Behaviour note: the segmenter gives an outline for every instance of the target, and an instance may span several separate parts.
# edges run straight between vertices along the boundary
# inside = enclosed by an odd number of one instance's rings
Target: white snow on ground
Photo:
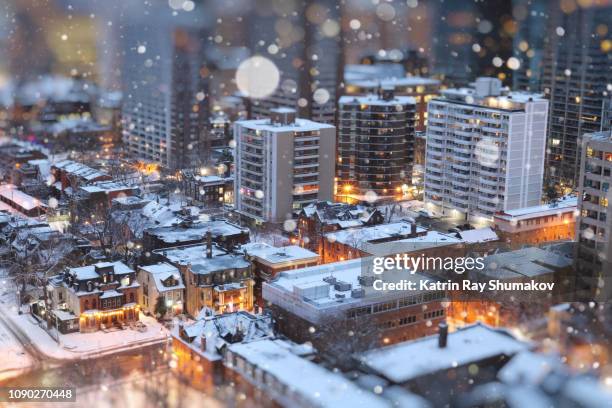
[[[41,353],[51,358],[60,359],[86,359],[158,342],[170,337],[169,331],[153,318],[140,313],[140,320],[146,327],[146,331],[139,331],[129,328],[122,330],[104,332],[60,334],[60,340],[58,345],[55,330],[51,335],[38,325],[37,321],[28,313],[18,314],[15,291],[10,281],[5,278],[0,283],[0,312],[16,326],[32,341],[34,347]],[[0,343],[0,354],[2,351],[2,343]],[[0,328],[4,328],[1,324]]]
[[[0,382],[19,374],[33,365],[33,361],[19,342],[8,329],[2,324],[0,324]]]
[[[157,342],[168,338],[169,332],[154,319],[141,314],[140,319],[146,326],[147,330],[143,332],[131,329],[104,332],[60,334],[59,344],[52,336],[39,326],[31,316],[27,314],[17,315],[12,313],[8,315],[15,324],[19,326],[30,339],[38,350],[49,357],[57,359],[79,359],[97,357],[108,353],[112,353]]]

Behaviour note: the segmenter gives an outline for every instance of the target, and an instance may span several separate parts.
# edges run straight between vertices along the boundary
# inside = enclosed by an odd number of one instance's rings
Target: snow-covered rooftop
[[[479,243],[490,242],[499,240],[499,238],[495,232],[489,227],[484,227],[486,228],[481,228],[469,230],[462,231],[458,233],[460,238],[464,240],[465,242],[470,244]]]
[[[348,95],[340,97],[339,104],[347,105],[350,104],[369,105],[376,106],[387,106],[408,105],[412,105],[416,104],[416,100],[414,97],[404,96],[400,96],[396,95],[391,99],[386,100],[376,95],[371,94],[362,96],[360,95]]]
[[[334,128],[334,126],[305,119],[296,118],[294,123],[284,124],[274,123],[269,119],[244,120],[236,121],[235,123],[242,127],[255,130],[261,130],[275,133],[282,132],[287,132],[291,131],[298,132],[314,131],[322,129],[327,129]]]
[[[490,255],[484,259],[485,268],[477,273],[491,277],[508,279],[521,278],[532,278],[543,275],[551,274],[559,269],[568,267],[572,265],[572,260],[555,252],[535,247],[528,247],[522,249]]]
[[[130,186],[125,183],[116,181],[102,181],[100,182],[96,182],[92,184],[84,186],[80,186],[80,189],[90,194],[95,193],[99,193],[104,192],[106,193],[120,191],[136,190],[136,187]]]
[[[279,382],[285,384],[293,393],[297,393],[311,404],[318,407],[387,407],[391,405],[385,400],[360,388],[340,374],[332,372],[293,353],[291,344],[280,340],[262,340],[253,342],[229,345],[229,351],[245,360],[250,364],[272,376]],[[284,400],[280,399],[281,405]]]
[[[375,290],[371,284],[361,284],[373,276],[371,258],[360,258],[350,260],[285,271],[278,274],[274,280],[263,283],[263,297],[266,301],[276,304],[309,321],[315,321],[320,317],[319,313],[328,308],[345,308],[354,307],[358,304],[371,304],[379,301],[397,299],[407,295],[402,291]],[[387,270],[375,278],[388,282],[396,282],[400,279],[417,282],[421,280],[431,279],[419,273],[412,274],[410,270]],[[410,294],[417,294],[424,291],[414,290]]]
[[[482,324],[477,323],[448,334],[447,346],[441,349],[438,344],[438,335],[429,336],[419,340],[400,343],[395,345],[374,350],[359,354],[357,358],[367,369],[395,383],[401,384],[419,377],[501,355],[510,356],[529,348],[530,344],[517,340],[505,331],[497,330]]]
[[[228,253],[213,245],[211,258],[206,258],[206,245],[188,245],[190,246],[177,247],[153,251],[160,254],[169,262],[178,265],[191,265],[191,270],[197,274],[207,274],[218,271],[237,268],[248,268],[251,264],[241,255]]]
[[[177,268],[170,264],[166,263],[157,263],[157,264],[138,267],[144,271],[150,273],[155,283],[157,291],[161,293],[172,290],[176,290],[185,289],[180,272]],[[172,280],[174,284],[170,285],[166,283]],[[174,278],[170,280],[169,278]]]
[[[90,265],[79,267],[69,269],[69,273],[75,276],[77,280],[88,280],[97,279],[99,276],[96,270],[96,267],[101,268],[113,267],[113,274],[120,275],[135,272],[121,261],[117,261],[113,262],[102,262]]]
[[[279,264],[301,262],[318,261],[319,256],[315,253],[299,246],[293,245],[282,247],[274,247],[265,243],[249,243],[242,246],[241,249],[248,255],[253,256],[266,263],[273,264]]]
[[[107,173],[90,167],[84,164],[80,163],[70,160],[63,160],[53,164],[53,167],[60,169],[64,171],[69,174],[79,177],[87,181],[96,180],[94,179],[105,177],[109,177]]]
[[[554,203],[550,203],[538,206],[527,207],[513,210],[509,210],[499,214],[495,214],[495,218],[511,222],[553,215],[560,215],[569,212],[576,211],[578,202],[576,195],[569,195],[563,197]]]
[[[42,208],[46,206],[35,198],[19,190],[15,185],[9,184],[0,185],[0,195],[6,199],[13,202],[23,208],[27,211],[34,209],[38,207]]]
[[[216,360],[221,357],[220,352],[223,346],[237,342],[245,343],[274,337],[272,318],[268,315],[256,315],[245,311],[241,311],[219,315],[206,315],[204,308],[195,323],[183,325],[183,330],[186,337],[181,336],[179,324],[173,327],[173,336],[181,341],[198,353],[210,360]],[[202,338],[206,338],[206,348],[202,349]]]
[[[366,243],[377,241],[386,241],[390,240],[397,241],[410,237],[412,230],[412,223],[403,221],[393,223],[376,225],[367,227],[351,228],[332,232],[325,235],[326,238],[332,242],[337,242],[356,247],[360,247]],[[416,234],[422,234],[427,231],[423,227],[416,226]]]
[[[248,229],[236,225],[224,220],[212,220],[210,221],[197,222],[186,225],[167,226],[151,228],[146,231],[148,235],[154,236],[158,239],[168,244],[178,243],[203,239],[209,230],[214,238],[225,237],[239,234],[248,233]]]

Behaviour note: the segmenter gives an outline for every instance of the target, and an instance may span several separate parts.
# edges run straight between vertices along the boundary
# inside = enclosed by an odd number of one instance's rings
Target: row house
[[[217,313],[225,313],[242,310],[252,311],[254,300],[253,292],[254,282],[250,263],[240,254],[229,252],[215,245],[210,240],[204,245],[193,245],[162,249],[153,251],[154,256],[178,268],[183,278],[185,286],[184,312],[195,316],[205,307]]]
[[[63,273],[50,278],[46,288],[48,302],[47,307],[48,313],[47,317],[50,324],[57,326],[60,332],[64,333],[73,331],[88,332],[115,327],[121,327],[139,319],[138,293],[140,286],[136,279],[136,272],[118,260],[117,262],[102,262],[86,266],[66,269]]]
[[[183,313],[184,295],[185,288],[182,278],[178,269],[172,265],[165,263],[158,263],[153,265],[139,266],[137,278],[142,288],[140,295],[139,303],[142,307],[143,312],[147,313],[154,316],[158,314],[158,302],[162,302],[166,310],[166,316],[175,316]]]

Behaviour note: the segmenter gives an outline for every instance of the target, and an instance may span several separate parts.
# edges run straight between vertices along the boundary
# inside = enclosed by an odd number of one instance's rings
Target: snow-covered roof
[[[576,211],[578,202],[576,195],[567,195],[555,202],[542,205],[522,208],[513,210],[509,210],[499,214],[495,214],[494,218],[511,222],[553,215],[560,215],[569,212]]]
[[[130,186],[125,183],[116,181],[103,181],[99,182],[96,182],[92,184],[80,187],[80,189],[90,194],[95,193],[99,193],[104,192],[106,193],[120,191],[136,190],[136,187]]]
[[[412,105],[416,104],[416,100],[414,97],[406,96],[402,96],[396,95],[391,99],[387,100],[382,98],[377,95],[370,94],[370,95],[361,96],[359,95],[348,95],[340,97],[339,102],[340,105],[358,104],[360,105],[383,106]]]
[[[278,264],[302,262],[318,261],[319,256],[315,253],[299,246],[293,245],[282,247],[274,247],[265,243],[249,243],[242,246],[241,249],[248,255],[253,256],[266,263],[271,264]]]
[[[373,350],[359,354],[357,358],[367,369],[392,381],[399,384],[427,375],[501,355],[510,356],[529,348],[530,344],[517,340],[505,331],[497,330],[482,324],[477,323],[448,334],[447,346],[441,349],[438,344],[438,335],[429,336],[415,341],[404,342],[391,346]]]
[[[295,132],[303,132],[334,128],[334,126],[305,119],[295,119],[295,123],[283,124],[272,123],[270,119],[258,119],[254,120],[242,120],[234,122],[241,127],[256,130],[261,130],[274,133],[294,131]]]
[[[114,275],[121,275],[134,272],[132,269],[119,260],[114,262],[102,262],[90,265],[79,267],[69,269],[69,273],[75,276],[77,280],[90,280],[100,278],[96,270],[96,267],[101,268],[105,268],[112,267]]]
[[[508,279],[523,278],[532,278],[543,275],[551,274],[559,269],[568,267],[572,265],[572,259],[566,257],[560,254],[547,250],[536,247],[528,247],[522,249],[490,255],[484,258],[485,268],[477,273],[491,277]]]
[[[489,227],[482,228],[462,231],[458,233],[460,238],[464,240],[465,242],[470,244],[479,243],[490,242],[499,240],[499,238],[495,232]]]
[[[109,177],[107,173],[90,167],[84,164],[80,163],[70,160],[63,160],[53,164],[53,167],[60,169],[64,171],[69,174],[79,177],[87,181],[91,181],[96,179],[105,177]]]
[[[205,313],[201,313],[197,321],[191,324],[184,325],[183,329],[188,339],[183,338],[180,334],[180,328],[176,324],[173,330],[173,336],[186,344],[195,351],[200,354],[211,360],[220,359],[220,348],[225,345],[231,344],[237,342],[245,343],[274,337],[272,318],[268,315],[258,315],[243,311],[239,311],[232,313],[206,316]],[[202,349],[202,337],[206,338],[206,348]]]
[[[122,293],[119,292],[115,290],[106,290],[100,295],[100,299],[104,299],[117,297],[122,296]]]
[[[372,277],[372,263],[370,258],[360,258],[346,261],[331,263],[281,272],[272,281],[263,283],[263,298],[268,302],[276,304],[309,321],[315,321],[329,309],[338,308],[348,308],[385,301],[391,301],[408,295],[403,291],[375,290],[371,284],[362,284]],[[407,270],[386,270],[375,278],[388,282],[397,282],[401,280],[417,282],[421,280],[432,279]],[[409,294],[420,294],[425,290],[411,290]]]
[[[548,374],[563,367],[563,365],[558,355],[538,353],[527,350],[515,355],[497,374],[497,378],[503,382],[508,384],[515,383],[538,383],[544,379]]]
[[[231,254],[213,245],[211,258],[206,258],[206,245],[190,245],[186,246],[157,250],[153,251],[161,255],[169,262],[176,265],[191,265],[191,270],[197,274],[207,274],[218,271],[237,268],[241,269],[250,267],[250,263],[244,259],[244,255]]]
[[[245,360],[250,364],[265,372],[283,384],[294,393],[298,393],[301,398],[318,407],[389,407],[390,405],[386,400],[360,388],[339,373],[332,372],[312,362],[291,352],[292,344],[281,340],[262,340],[248,343],[229,345],[229,351]],[[279,396],[279,403],[283,404],[282,396]]]
[[[248,233],[248,229],[236,225],[224,220],[213,220],[170,226],[158,227],[147,229],[147,234],[153,236],[162,241],[168,244],[173,244],[183,242],[199,240],[203,239],[209,230],[214,238],[226,237],[239,234]]]
[[[181,275],[177,268],[170,264],[166,263],[160,263],[152,265],[141,266],[140,269],[151,274],[156,286],[157,291],[161,293],[172,290],[180,290],[185,288]],[[173,278],[174,285],[167,285],[168,279]]]
[[[306,206],[300,211],[307,217],[317,216],[321,223],[329,225],[337,225],[341,228],[347,228],[359,226],[367,223],[376,211],[376,209],[367,207],[342,203],[334,203],[327,201],[319,201]]]
[[[37,208],[42,208],[46,207],[41,201],[19,190],[15,185],[9,184],[0,185],[0,195],[6,199],[13,202],[23,208],[27,211]]]
[[[328,240],[332,242],[338,242],[358,248],[369,242],[385,240],[389,240],[398,241],[410,237],[412,230],[412,224],[404,221],[394,223],[384,224],[366,227],[353,228],[332,232],[325,235]],[[427,231],[423,227],[416,226],[416,234],[422,234]]]

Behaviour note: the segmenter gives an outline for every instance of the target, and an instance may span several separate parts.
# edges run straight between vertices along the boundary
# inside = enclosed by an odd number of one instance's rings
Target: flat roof
[[[332,242],[337,242],[357,247],[365,243],[378,240],[395,238],[399,240],[406,238],[411,232],[413,224],[403,221],[386,224],[382,224],[365,227],[350,228],[332,232],[325,234],[325,237]],[[419,235],[427,231],[424,227],[416,226],[416,233]]]
[[[571,259],[549,250],[545,250],[537,247],[528,247],[522,249],[490,255],[484,258],[485,268],[477,273],[479,274],[497,278],[513,279],[514,278],[533,278],[539,276],[553,273],[558,269],[568,267],[573,264]]]
[[[378,95],[370,94],[368,95],[347,95],[340,97],[339,104],[359,104],[377,106],[392,106],[401,105],[416,104],[416,99],[410,96],[406,96],[394,95],[393,99],[387,100],[380,98]]]
[[[291,293],[296,297],[318,308],[322,308],[339,305],[345,303],[353,303],[365,301],[372,302],[377,298],[384,297],[390,293],[400,296],[404,296],[426,292],[426,290],[413,290],[409,292],[397,291],[375,290],[372,286],[362,286],[360,280],[362,276],[371,275],[370,267],[371,263],[368,258],[361,258],[280,272],[273,281],[264,283],[264,287],[266,286]],[[381,279],[388,282],[394,282],[403,279],[417,282],[421,280],[432,279],[419,273],[413,273],[409,270],[388,270],[380,275],[375,275],[375,279]],[[323,279],[334,278],[336,282],[350,284],[350,288],[346,290],[337,290],[333,284]],[[264,291],[264,299],[274,302],[271,295],[267,297],[268,291]],[[356,289],[363,289],[363,294],[352,293]]]
[[[511,356],[529,348],[529,344],[518,340],[505,331],[494,329],[481,323],[477,323],[457,330],[448,334],[447,346],[443,348],[438,347],[438,334],[430,336],[418,340],[400,343],[392,346],[380,348],[357,355],[357,360],[370,370],[382,376],[395,383],[403,383],[419,377],[501,355]]]
[[[293,393],[297,393],[314,406],[321,407],[338,407],[342,406],[353,407],[389,407],[390,405],[386,400],[360,388],[342,375],[328,370],[306,359],[295,354],[291,350],[291,344],[280,340],[262,340],[246,343],[229,345],[229,351],[241,357],[253,365],[275,377],[277,381],[287,385]]]
[[[289,262],[308,261],[317,261],[319,257],[318,254],[296,245],[293,245],[281,247],[274,247],[265,243],[250,243],[242,246],[241,249],[251,256],[257,257],[259,259],[271,264],[281,264]]]
[[[270,119],[258,119],[254,120],[239,120],[234,123],[245,128],[256,130],[262,130],[272,132],[289,132],[287,131],[301,132],[312,131],[324,129],[334,129],[334,126],[305,119],[295,119],[295,123],[285,124],[272,123]]]
[[[493,217],[507,221],[518,221],[527,219],[536,218],[552,215],[558,215],[569,212],[576,211],[578,203],[577,195],[569,195],[563,197],[554,203],[550,203],[537,206],[526,207],[518,209],[505,211],[505,212],[493,215],[495,216]]]

